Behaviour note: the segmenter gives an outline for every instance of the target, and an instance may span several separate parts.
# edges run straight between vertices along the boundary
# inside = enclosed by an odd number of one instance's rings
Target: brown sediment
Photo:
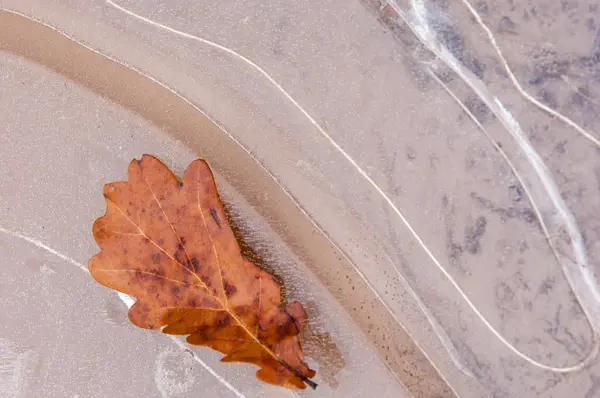
[[[167,133],[185,142],[195,152],[201,155],[217,173],[227,177],[228,181],[269,224],[336,299],[366,336],[381,358],[416,397],[444,397],[453,395],[450,389],[421,351],[403,329],[391,320],[391,316],[345,258],[311,222],[279,186],[252,158],[209,119],[179,96],[137,72],[90,50],[48,27],[10,12],[0,11],[0,51],[6,51],[39,64],[145,118]],[[270,196],[267,204],[262,196],[266,191]]]

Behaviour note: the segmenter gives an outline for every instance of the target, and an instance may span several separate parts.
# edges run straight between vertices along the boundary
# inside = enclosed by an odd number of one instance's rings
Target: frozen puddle
[[[65,384],[73,394],[131,387],[117,370],[129,369],[139,388],[150,395],[183,396],[200,388],[219,396],[263,396],[282,392],[259,384],[248,371],[218,363],[219,354],[193,348],[186,360],[199,372],[172,365],[186,352],[181,340],[147,332],[118,321],[127,309],[119,299],[78,270],[96,250],[89,229],[94,218],[103,213],[102,184],[123,178],[129,159],[154,152],[178,174],[198,155],[208,160],[235,224],[256,255],[285,281],[285,295],[307,305],[311,323],[303,337],[308,360],[317,370],[322,394],[351,397],[376,384],[378,396],[432,396],[534,395],[562,396],[575,384],[582,395],[595,389],[591,375],[597,369],[599,294],[592,264],[600,253],[597,192],[591,170],[598,169],[598,124],[579,102],[594,95],[578,77],[594,72],[583,48],[580,58],[544,63],[549,54],[561,58],[560,34],[551,50],[514,46],[532,23],[548,34],[578,29],[577,17],[590,11],[574,7],[564,18],[517,8],[514,12],[495,2],[475,7],[466,0],[449,3],[370,0],[327,9],[315,4],[269,4],[268,11],[252,1],[244,5],[130,0],[98,1],[83,10],[78,1],[48,10],[38,7],[40,19],[65,29],[84,46],[38,23],[11,13],[0,13],[0,28],[11,34],[0,36],[3,112],[3,170],[35,170],[17,175],[0,173],[0,224],[6,259],[9,304],[43,302],[45,329],[62,331],[43,338],[53,357],[35,376],[44,382],[29,384],[27,372],[17,378],[28,393],[47,386],[70,372],[48,368],[66,356],[81,369],[78,381]],[[109,336],[124,341],[112,350],[79,350],[86,363],[63,350],[65,336],[92,339],[99,348]],[[9,326],[10,340],[36,354],[27,363],[50,354],[38,344],[20,339]],[[14,309],[7,324],[27,324],[35,313]],[[97,35],[84,28],[85,21],[97,23]],[[2,3],[26,11],[26,3]],[[76,11],[81,24],[68,24]],[[137,352],[148,357],[140,366]]]

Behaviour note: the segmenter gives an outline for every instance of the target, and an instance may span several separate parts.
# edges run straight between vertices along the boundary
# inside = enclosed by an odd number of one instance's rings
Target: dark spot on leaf
[[[196,307],[197,303],[196,302],[196,298],[192,298],[194,299],[189,299],[187,303],[188,306],[191,307]]]
[[[296,318],[289,313],[285,308],[286,307],[282,307],[283,311],[287,316],[294,326],[296,330],[296,334],[300,332],[300,326]],[[289,334],[289,331],[288,332]]]
[[[286,338],[287,336],[287,330],[285,326],[286,325],[280,324],[278,325],[277,326],[277,331],[279,336],[279,340],[282,340]]]
[[[179,238],[182,245],[185,245],[186,243],[186,239],[183,237],[181,237]]]
[[[197,273],[200,271],[199,261],[194,257],[189,261],[188,265],[189,269],[194,272]]]
[[[224,290],[227,297],[231,297],[233,294],[237,292],[237,288],[226,280],[224,280],[223,283]]]
[[[215,222],[218,226],[220,228],[221,228],[221,224],[220,220],[219,220],[215,209],[211,207],[209,211],[211,216]]]
[[[164,240],[163,239],[159,239],[157,243],[159,244],[157,245],[163,245],[164,244]]]
[[[183,251],[184,249],[184,247],[182,243],[179,243],[177,247],[178,247],[178,250]]]
[[[208,287],[212,286],[211,285],[211,282],[209,277],[205,275],[201,275],[200,277],[203,283]]]
[[[173,256],[174,259],[181,264],[185,264],[185,261],[181,259],[183,258],[182,253],[181,251],[177,251]]]
[[[180,288],[176,286],[171,288],[171,293],[174,295],[176,295],[180,293]]]
[[[229,326],[231,323],[232,319],[230,315],[228,314],[226,314],[223,318],[218,321],[219,325],[224,326]]]
[[[133,283],[140,283],[140,282],[145,280],[145,274],[140,271],[142,270],[136,269],[131,279]]]
[[[152,254],[152,263],[155,264],[159,264],[161,260],[160,259],[160,253],[154,253],[156,254]]]
[[[177,185],[179,188],[183,187],[183,182],[182,181],[179,181],[178,180]]]

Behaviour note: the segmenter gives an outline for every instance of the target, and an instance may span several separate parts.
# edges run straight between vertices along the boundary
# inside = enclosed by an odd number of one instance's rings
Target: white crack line
[[[525,90],[523,88],[512,71],[497,42],[493,34],[489,28],[483,21],[479,14],[468,0],[460,0],[474,17],[478,25],[483,29],[502,64],[511,81],[521,95],[534,105],[573,128],[579,133],[600,148],[600,140],[584,129],[568,117],[558,112],[536,99]]]

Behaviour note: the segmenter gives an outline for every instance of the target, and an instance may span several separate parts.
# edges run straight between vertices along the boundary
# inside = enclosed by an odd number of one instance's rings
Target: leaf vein
[[[217,266],[223,294],[223,296],[225,299],[225,305],[229,307],[227,295],[225,291],[221,265],[217,250],[213,240],[212,235],[209,230],[208,227],[202,206],[200,202],[200,182],[198,179],[197,184],[197,206],[203,221],[203,224],[208,236],[211,243]]]

